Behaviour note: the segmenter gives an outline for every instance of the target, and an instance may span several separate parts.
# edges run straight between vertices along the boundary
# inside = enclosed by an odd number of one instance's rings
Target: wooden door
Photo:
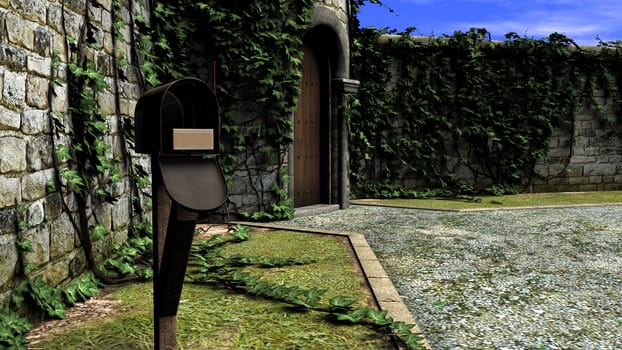
[[[294,206],[298,207],[321,203],[322,198],[322,148],[321,141],[322,129],[321,116],[322,112],[321,103],[321,74],[317,59],[312,50],[305,46],[302,67],[301,93],[298,99],[298,109],[294,116]]]

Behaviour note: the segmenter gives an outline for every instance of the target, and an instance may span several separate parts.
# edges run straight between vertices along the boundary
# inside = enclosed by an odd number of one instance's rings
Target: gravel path
[[[474,212],[441,212],[381,207],[354,206],[349,209],[316,216],[296,218],[284,224],[291,225],[363,233],[427,338],[433,349],[622,349],[622,206]]]

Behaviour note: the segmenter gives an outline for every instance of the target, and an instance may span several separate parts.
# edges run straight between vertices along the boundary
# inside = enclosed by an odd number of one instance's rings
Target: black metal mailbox
[[[220,135],[220,118],[218,104],[214,93],[204,82],[195,78],[184,78],[156,87],[144,93],[137,103],[135,114],[135,152],[150,154],[158,160],[158,164],[166,190],[177,203],[188,209],[200,211],[210,210],[219,207],[226,199],[226,184],[218,161],[201,157],[207,154],[219,155]]]
[[[217,101],[213,92],[204,82],[194,78],[183,78],[147,91],[138,101],[135,111],[135,152],[151,154],[152,174],[153,231],[154,271],[154,349],[176,350],[176,317],[188,259],[199,214],[219,207],[226,202],[227,190],[224,175],[218,161],[220,138],[220,119]]]
[[[207,153],[218,154],[220,137],[220,119],[216,97],[210,88],[201,80],[194,78],[183,78],[149,90],[140,99],[136,107],[135,115],[136,131],[135,148],[136,152],[152,154],[157,153],[165,155],[197,153]]]

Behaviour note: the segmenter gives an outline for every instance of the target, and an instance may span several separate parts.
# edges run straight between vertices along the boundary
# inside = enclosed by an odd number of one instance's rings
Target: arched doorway
[[[330,186],[330,104],[329,100],[330,76],[328,57],[318,53],[304,45],[303,50],[301,89],[301,93],[298,98],[298,109],[294,114],[294,207],[300,207],[329,202]]]

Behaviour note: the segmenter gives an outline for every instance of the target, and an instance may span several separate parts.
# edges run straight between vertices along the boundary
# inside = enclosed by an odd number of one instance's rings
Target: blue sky
[[[506,33],[515,32],[520,36],[541,39],[554,32],[563,33],[581,45],[597,45],[597,35],[604,41],[622,40],[622,0],[529,0],[519,1],[497,0],[382,0],[386,7],[370,4],[363,6],[359,18],[363,27],[368,26],[395,28],[401,31],[410,26],[418,28],[413,34],[426,36],[430,35],[439,36],[452,33],[456,30],[465,31],[472,27],[486,28],[495,39],[503,40]],[[391,14],[387,8],[395,10]]]

